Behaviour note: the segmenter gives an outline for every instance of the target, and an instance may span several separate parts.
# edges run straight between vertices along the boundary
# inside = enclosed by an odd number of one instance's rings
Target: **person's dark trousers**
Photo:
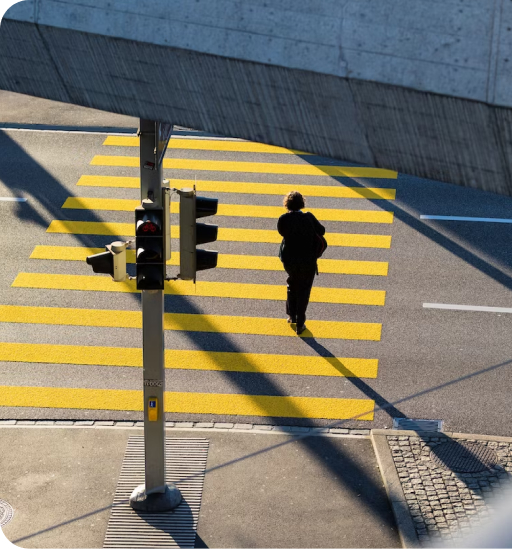
[[[306,319],[306,310],[309,302],[310,294],[316,272],[316,264],[285,264],[284,267],[288,275],[287,282],[287,294],[286,311],[289,316],[296,320],[297,326],[303,326]]]

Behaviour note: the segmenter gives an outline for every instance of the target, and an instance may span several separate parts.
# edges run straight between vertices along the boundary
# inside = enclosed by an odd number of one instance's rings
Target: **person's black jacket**
[[[321,235],[325,235],[325,227],[321,225],[313,214],[309,212],[304,214],[302,211],[289,211],[281,216],[278,221],[277,226],[278,231],[284,239],[284,243],[281,249],[281,259],[284,264],[316,264],[316,241],[315,232]]]

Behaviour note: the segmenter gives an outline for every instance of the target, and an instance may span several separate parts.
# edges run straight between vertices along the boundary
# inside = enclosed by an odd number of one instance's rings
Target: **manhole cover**
[[[498,462],[498,456],[494,450],[480,443],[452,441],[435,446],[431,451],[430,456],[431,460],[437,465],[441,466],[455,472],[468,473],[476,473],[494,467]]]
[[[12,519],[13,515],[13,509],[10,504],[5,501],[0,499],[0,527],[4,526]]]

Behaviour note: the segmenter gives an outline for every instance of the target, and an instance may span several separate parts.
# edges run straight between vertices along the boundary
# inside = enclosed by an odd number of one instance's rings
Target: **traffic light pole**
[[[130,504],[134,509],[150,512],[168,511],[181,503],[181,495],[178,489],[165,481],[165,425],[164,402],[165,385],[164,354],[164,290],[141,290],[142,298],[143,366],[144,429],[145,461],[145,483],[134,490],[130,499]],[[141,200],[150,199],[156,206],[165,207],[165,201],[163,193],[163,169],[161,161],[155,161],[155,146],[159,123],[150,120],[140,119],[140,162]]]

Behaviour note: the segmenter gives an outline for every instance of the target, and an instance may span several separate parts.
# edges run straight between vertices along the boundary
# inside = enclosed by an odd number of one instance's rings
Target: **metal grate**
[[[133,436],[129,439],[114,499],[114,503],[108,525],[104,544],[104,548],[173,547],[194,548],[203,487],[209,441],[205,439],[191,438],[166,438],[166,482],[175,483],[182,493],[183,501],[174,511],[163,513],[140,513],[133,510],[129,504],[129,498],[134,488],[145,482],[144,469],[144,436]]]
[[[411,419],[405,418],[393,418],[393,429],[404,430],[418,431],[433,432],[442,432],[443,422],[442,420]]]

